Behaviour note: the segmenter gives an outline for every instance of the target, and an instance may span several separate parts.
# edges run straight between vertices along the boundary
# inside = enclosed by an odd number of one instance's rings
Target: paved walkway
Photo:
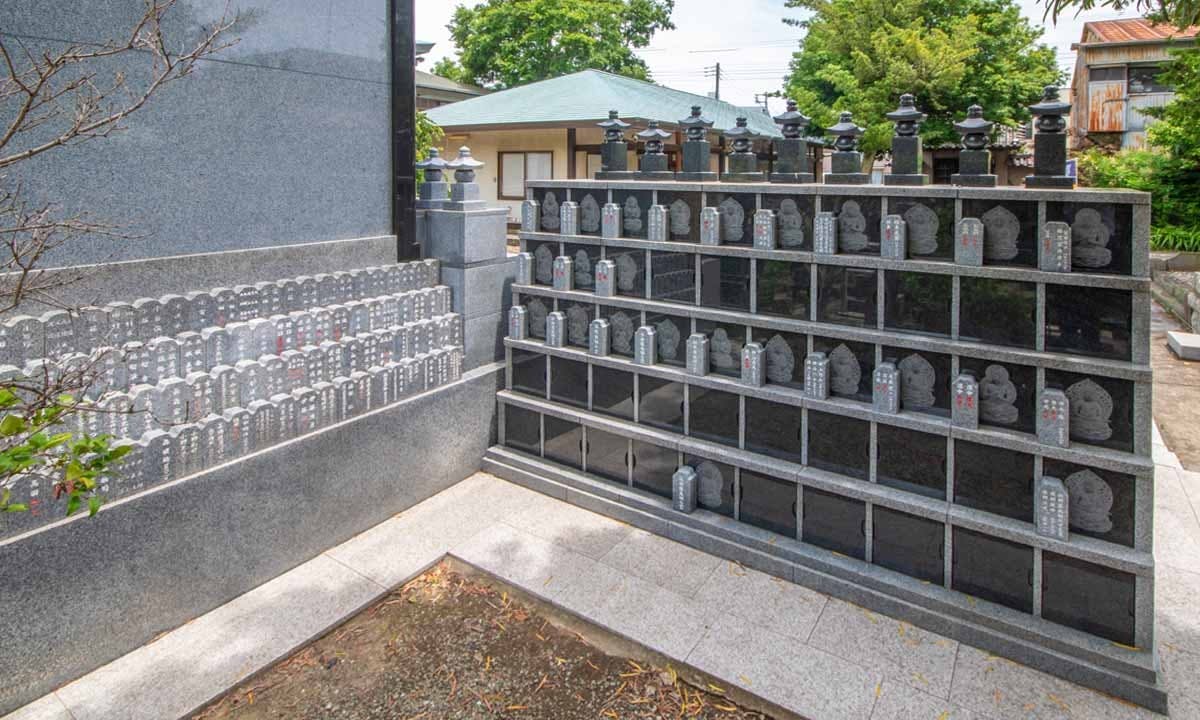
[[[1156,718],[1160,716],[915,627],[737,565],[480,473],[192,622],[26,707],[6,720],[94,720],[114,718],[175,718],[190,712],[449,554],[631,639],[814,720],[845,718],[915,720],[1098,718]],[[1200,593],[1200,475],[1183,471],[1155,434],[1158,463],[1159,630],[1173,718],[1200,718],[1200,618],[1194,608]]]

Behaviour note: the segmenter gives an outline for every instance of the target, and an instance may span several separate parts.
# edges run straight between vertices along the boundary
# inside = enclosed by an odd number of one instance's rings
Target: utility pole
[[[768,103],[768,99],[771,95],[770,91],[760,94],[755,94],[755,103],[761,103],[765,114],[770,114]]]
[[[720,99],[720,90],[721,68],[720,64],[718,61],[714,66],[704,68],[705,77],[715,77],[715,89],[714,98],[718,100]]]

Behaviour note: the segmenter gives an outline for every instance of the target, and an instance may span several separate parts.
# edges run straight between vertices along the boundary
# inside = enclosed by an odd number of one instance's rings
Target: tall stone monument
[[[675,175],[669,169],[667,156],[664,151],[664,141],[671,137],[671,133],[659,128],[658,122],[651,120],[646,129],[637,133],[637,137],[644,142],[645,150],[641,158],[637,178],[643,180],[675,180]]]
[[[679,121],[679,125],[685,130],[685,139],[682,145],[682,171],[676,174],[676,180],[698,182],[718,180],[718,174],[710,170],[710,155],[711,145],[707,138],[708,130],[713,125],[713,121],[703,116],[699,105],[693,105],[689,116]]]
[[[961,135],[962,149],[959,155],[959,172],[952,175],[951,182],[955,185],[971,187],[995,187],[997,177],[991,173],[991,154],[988,148],[993,123],[984,119],[982,106],[975,104],[969,107],[965,119],[954,124],[955,130]]]
[[[1074,187],[1075,179],[1066,174],[1067,148],[1066,121],[1065,116],[1071,111],[1071,105],[1060,100],[1058,86],[1045,86],[1042,101],[1028,108],[1035,118],[1034,157],[1034,173],[1025,178],[1025,186],[1029,188],[1050,188],[1069,189]]]
[[[789,98],[785,112],[773,118],[774,122],[780,126],[784,138],[774,140],[775,161],[769,179],[772,183],[810,183],[814,181],[809,154],[809,143],[804,137],[811,119],[798,111],[797,103]]]
[[[765,178],[763,173],[758,170],[758,158],[753,149],[753,142],[761,136],[747,126],[747,117],[737,117],[735,126],[723,132],[724,136],[731,141],[731,150],[727,160],[727,171],[721,175],[721,180],[725,182],[762,182]]]
[[[914,95],[906,93],[900,97],[899,107],[885,116],[895,124],[892,142],[892,172],[884,177],[884,185],[907,186],[920,186],[926,184],[928,178],[922,173],[923,151],[919,130],[920,124],[927,116],[916,109]]]
[[[609,111],[608,119],[596,124],[604,130],[604,140],[601,146],[601,169],[595,175],[596,179],[614,180],[629,179],[635,177],[636,173],[628,170],[628,145],[623,134],[631,125],[619,119],[618,111],[614,109]]]
[[[864,129],[855,124],[851,112],[842,112],[839,117],[839,122],[827,129],[826,134],[834,137],[834,150],[831,157],[831,172],[825,175],[824,180],[825,184],[869,184],[870,175],[862,172],[863,156],[858,149],[858,142],[864,133]]]

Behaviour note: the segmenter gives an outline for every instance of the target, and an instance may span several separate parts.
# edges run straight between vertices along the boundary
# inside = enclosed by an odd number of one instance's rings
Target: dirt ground
[[[388,596],[305,648],[233,690],[197,715],[194,720],[287,718],[301,720],[320,718],[381,718],[415,720],[486,718],[561,720],[608,718],[695,718],[736,720],[769,717],[744,708],[724,696],[724,688],[706,681],[703,688],[684,682],[674,670],[603,652],[574,631],[548,619],[529,602],[487,583],[484,578],[464,576],[444,562]]]
[[[1187,362],[1176,357],[1167,346],[1166,331],[1181,329],[1181,325],[1155,302],[1152,306],[1151,365],[1154,373],[1153,386],[1153,415],[1169,449],[1177,455],[1184,468],[1191,471],[1200,471],[1200,410],[1200,362]]]

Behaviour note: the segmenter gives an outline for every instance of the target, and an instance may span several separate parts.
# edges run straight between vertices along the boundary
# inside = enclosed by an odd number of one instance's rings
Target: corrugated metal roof
[[[1143,17],[1086,22],[1084,26],[1081,42],[1085,44],[1094,43],[1120,43],[1195,38],[1200,27],[1194,26],[1182,29],[1168,23],[1153,23]]]
[[[656,120],[665,127],[672,127],[689,114],[692,105],[700,105],[705,116],[714,121],[713,130],[732,128],[738,116],[745,116],[749,127],[761,134],[777,137],[782,135],[769,116],[725,102],[597,70],[586,70],[580,72],[545,80],[434,108],[425,113],[439,126],[456,130],[500,128],[505,126],[547,124],[584,124],[607,119],[609,109],[617,109],[622,119]]]

